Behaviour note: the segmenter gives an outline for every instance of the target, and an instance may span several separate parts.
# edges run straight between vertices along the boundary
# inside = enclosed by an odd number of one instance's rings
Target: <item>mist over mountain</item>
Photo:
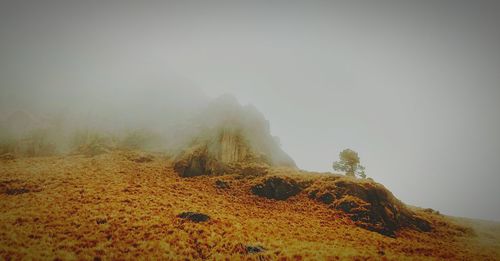
[[[168,81],[128,88],[89,89],[90,91],[77,97],[72,92],[51,93],[47,89],[44,94],[65,97],[60,103],[56,100],[46,104],[37,104],[29,108],[21,108],[15,110],[0,121],[1,137],[5,140],[19,141],[33,139],[33,133],[43,132],[44,141],[55,148],[54,153],[68,153],[73,149],[70,144],[78,132],[91,131],[98,135],[123,136],[128,132],[141,131],[155,134],[157,143],[149,148],[176,154],[189,147],[192,142],[203,137],[214,140],[220,131],[237,131],[250,148],[266,155],[270,163],[296,165],[290,157],[280,147],[279,138],[271,135],[270,125],[263,114],[252,105],[242,106],[234,96],[227,94],[215,99],[208,98],[201,90],[178,81]],[[68,105],[71,100],[72,106]]]
[[[59,127],[83,129],[91,128],[114,133],[146,128],[168,134],[179,129],[178,119],[188,120],[214,98],[230,92],[243,104],[254,104],[270,122],[272,135],[280,138],[283,147],[301,169],[331,172],[331,165],[341,150],[351,148],[359,153],[369,175],[383,183],[402,199],[413,204],[433,207],[449,214],[500,220],[498,197],[500,142],[499,98],[500,62],[499,1],[482,0],[471,2],[395,2],[382,0],[368,3],[356,2],[230,2],[176,1],[150,3],[102,1],[86,2],[49,0],[45,1],[3,1],[0,10],[0,119],[4,120],[17,111],[23,111],[30,115],[16,124],[34,116],[36,122],[65,122]],[[60,133],[52,139],[71,139]],[[179,142],[165,139],[158,143]]]
[[[0,260],[137,260],[220,260],[365,260],[378,259],[500,260],[500,224],[475,218],[500,221],[500,9],[500,1],[488,0],[394,1],[384,0],[350,1],[205,1],[201,0],[131,1],[0,0]]]

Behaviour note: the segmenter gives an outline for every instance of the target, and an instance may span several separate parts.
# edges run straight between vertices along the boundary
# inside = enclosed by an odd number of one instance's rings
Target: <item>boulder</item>
[[[261,254],[267,250],[267,249],[260,245],[248,245],[240,243],[239,243],[235,245],[233,251],[234,253],[238,253],[242,255],[251,254]],[[258,260],[261,260],[266,258],[258,258]]]
[[[266,250],[265,248],[259,245],[254,246],[252,245],[248,245],[246,246],[245,247],[246,253],[251,254],[255,254],[263,252]]]
[[[179,219],[180,218],[189,220],[197,223],[201,222],[205,222],[209,220],[211,218],[207,215],[202,213],[194,212],[183,212],[178,215]]]
[[[4,193],[7,195],[17,195],[26,193],[30,192],[30,190],[25,188],[9,188],[7,189],[6,189]]]

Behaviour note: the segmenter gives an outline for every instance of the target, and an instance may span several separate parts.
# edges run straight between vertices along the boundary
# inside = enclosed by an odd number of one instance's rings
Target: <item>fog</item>
[[[22,111],[43,122],[56,119],[67,129],[93,128],[101,131],[118,132],[137,129],[149,129],[167,139],[161,142],[163,147],[173,146],[173,139],[181,139],[182,127],[197,117],[214,98],[230,92],[241,104],[253,106],[269,120],[271,133],[279,138],[282,147],[295,161],[299,168],[315,171],[328,171],[342,149],[351,148],[358,152],[369,176],[388,187],[397,197],[409,204],[437,209],[446,214],[496,220],[500,220],[500,55],[500,5],[495,1],[364,1],[251,1],[245,3],[237,1],[170,1],[165,3],[112,1],[3,1],[0,5],[0,118],[4,123],[13,113]],[[22,135],[22,125],[15,135]]]

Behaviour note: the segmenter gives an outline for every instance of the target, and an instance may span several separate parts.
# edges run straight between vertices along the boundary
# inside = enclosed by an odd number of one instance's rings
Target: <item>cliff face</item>
[[[229,96],[224,96],[211,103],[195,120],[197,126],[189,145],[176,156],[175,169],[182,176],[213,175],[240,171],[242,167],[250,165],[271,166],[282,166],[295,167],[295,163],[281,148],[276,138],[271,135],[268,121],[253,106],[242,106],[233,98]]]
[[[242,134],[241,130],[226,128],[220,130],[210,137],[205,139],[196,141],[193,146],[187,149],[177,156],[174,164],[174,168],[181,176],[186,177],[205,175],[214,175],[242,173],[247,170],[249,166],[261,166],[257,169],[273,166],[272,161],[264,154],[253,149],[246,138]]]
[[[223,129],[220,133],[216,143],[214,144],[215,154],[219,160],[223,163],[227,163],[240,162],[245,160],[252,153],[249,148],[244,139],[239,131],[236,131],[227,129]]]

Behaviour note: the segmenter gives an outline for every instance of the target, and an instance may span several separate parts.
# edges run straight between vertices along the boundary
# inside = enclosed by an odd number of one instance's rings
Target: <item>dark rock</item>
[[[26,193],[34,192],[38,192],[41,191],[40,187],[35,184],[30,183],[22,180],[16,179],[12,179],[10,180],[0,181],[0,194],[11,195],[18,195]]]
[[[337,209],[341,210],[346,213],[350,213],[352,214],[358,212],[362,212],[369,210],[364,207],[369,204],[355,197],[351,197],[347,196],[343,197],[335,202],[334,207]]]
[[[251,189],[252,193],[259,196],[264,197],[271,199],[284,200],[288,199],[288,198],[297,194],[301,191],[301,188],[297,182],[290,178],[273,176],[275,177],[270,177],[263,180],[258,184],[254,185]]]
[[[322,195],[317,198],[322,202],[326,204],[329,204],[333,202],[334,198],[332,194],[330,193],[326,193]]]
[[[309,189],[309,197],[317,200],[345,213],[358,226],[381,234],[387,236],[394,237],[398,229],[405,227],[426,232],[431,230],[432,228],[429,222],[418,216],[403,203],[394,197],[391,192],[381,185],[372,181],[347,178],[338,178],[334,179],[326,179],[312,185]]]
[[[414,216],[411,222],[413,223],[413,225],[421,231],[428,232],[432,230],[432,227],[429,222],[425,220]]]
[[[9,188],[7,189],[6,189],[4,193],[7,195],[17,195],[26,193],[30,192],[30,190],[25,188]]]
[[[215,185],[216,188],[221,189],[229,189],[230,187],[228,183],[222,180],[216,180]]]
[[[308,198],[314,199],[318,198],[317,197],[318,192],[319,194],[319,190],[317,189],[310,191],[308,195],[310,197]]]
[[[382,235],[387,237],[396,238],[396,230],[391,228],[384,227],[379,225],[373,225],[362,223],[361,223],[357,225],[360,226],[358,227],[364,228],[370,231],[375,232]]]
[[[211,218],[207,215],[202,213],[192,212],[184,212],[180,214],[179,213],[178,217],[183,219],[187,219],[191,221],[199,223],[200,222],[204,222],[209,220]]]
[[[259,245],[256,246],[248,245],[244,247],[246,248],[245,249],[247,253],[252,254],[264,252],[266,249],[263,247]]]

